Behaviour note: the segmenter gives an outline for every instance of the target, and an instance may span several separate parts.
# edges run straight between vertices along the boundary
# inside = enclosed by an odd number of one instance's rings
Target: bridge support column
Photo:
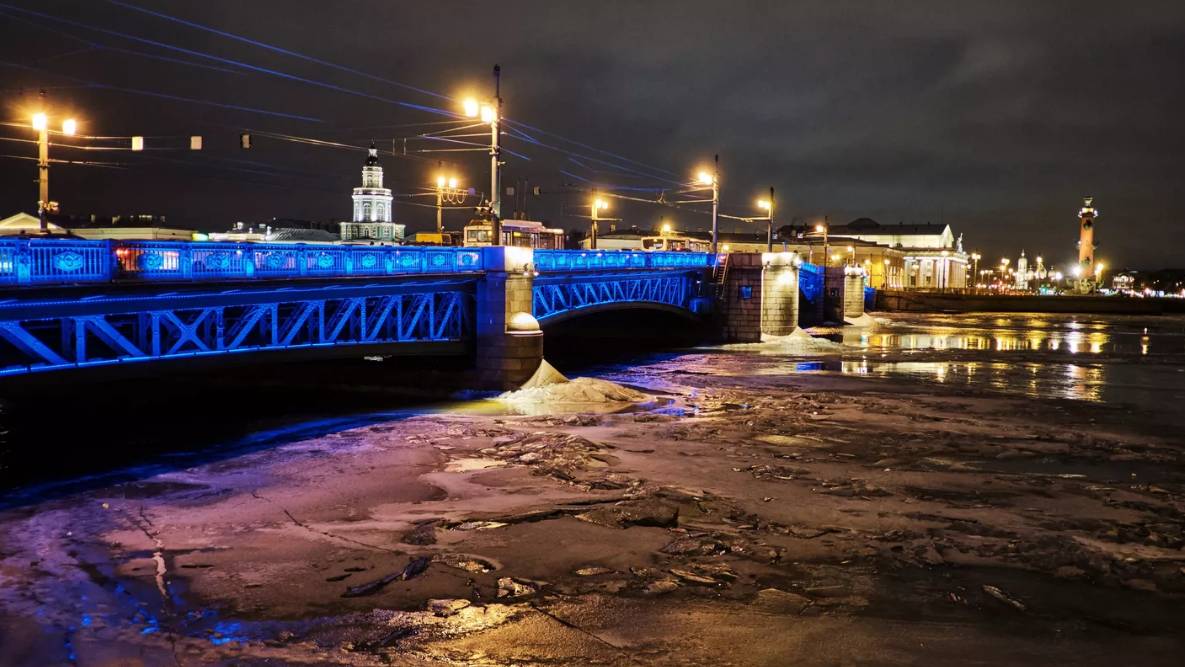
[[[532,315],[534,266],[532,249],[500,246],[483,248],[483,262],[487,275],[477,286],[476,332],[477,336],[476,364],[478,385],[486,389],[507,391],[521,388],[531,380],[543,363],[543,333]]]
[[[857,267],[845,267],[845,272],[843,284],[843,305],[842,316],[844,320],[853,320],[861,317],[864,313],[864,269]]]
[[[763,253],[761,257],[763,266],[761,289],[761,332],[763,336],[784,336],[792,334],[798,328],[799,308],[799,271],[795,261],[796,255],[790,251],[789,252]]]

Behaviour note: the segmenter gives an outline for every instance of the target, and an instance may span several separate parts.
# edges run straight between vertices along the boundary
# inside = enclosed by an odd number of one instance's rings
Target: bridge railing
[[[0,240],[0,285],[26,285],[100,283],[117,281],[206,281],[238,279],[398,275],[424,273],[476,272],[484,270],[481,248],[196,242],[173,241],[131,241],[12,238]],[[534,263],[538,269],[555,271],[657,268],[699,268],[712,266],[712,256],[706,253],[618,251],[534,250]]]
[[[546,271],[591,270],[625,268],[703,268],[712,266],[712,256],[707,253],[673,252],[658,252],[603,250],[534,250],[534,262],[537,269]]]
[[[476,272],[484,269],[480,249],[394,246],[354,246],[260,243],[231,243],[38,239],[0,239],[0,285],[11,284],[20,285],[98,283],[114,281],[192,281],[269,278],[400,275],[412,273]]]

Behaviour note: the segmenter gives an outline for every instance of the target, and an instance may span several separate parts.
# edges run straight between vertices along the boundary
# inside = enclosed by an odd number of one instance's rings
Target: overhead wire
[[[228,73],[241,76],[246,73],[240,71],[167,57],[154,54],[150,54],[106,45],[91,41],[73,34],[18,17],[10,13],[0,10],[0,15],[8,19],[81,42],[88,45],[93,49],[111,51],[141,57]]]
[[[118,0],[103,0],[108,3],[215,34],[238,41],[307,61],[361,76],[365,78],[385,83],[445,100],[455,101],[455,98],[339,65],[228,32],[151,10]],[[671,171],[618,155],[532,126],[506,118],[502,120],[508,124],[515,124],[568,143],[664,174],[675,175]],[[563,152],[561,148],[547,145],[523,133],[523,140],[548,148]],[[282,76],[292,76],[268,70],[268,72]],[[251,67],[241,62],[237,65]],[[602,163],[616,168],[620,166]],[[305,82],[316,83],[310,80]]]
[[[232,39],[335,69],[417,92],[437,98],[454,101],[451,97],[406,84],[387,79],[287,50],[226,32],[150,10],[117,0],[104,0],[110,3],[170,21],[185,25]]]
[[[0,3],[0,8],[6,8],[106,34],[206,58],[252,70],[351,94],[450,116],[459,115],[448,111],[380,97],[305,78],[175,46],[129,35]],[[675,183],[666,179],[577,153],[539,141],[519,130],[517,137],[535,145],[572,156],[579,157],[643,177]],[[613,154],[516,121],[504,119],[508,125],[512,123],[581,147],[653,170],[668,174],[672,172]],[[339,68],[339,66],[266,44],[163,15],[159,17],[179,22],[300,58]],[[411,89],[445,99],[452,99],[445,96],[345,68],[344,69],[376,80]],[[159,14],[123,3],[115,2],[120,5],[154,15]],[[518,157],[526,156],[510,152]],[[508,131],[507,136],[516,137]]]
[[[241,67],[250,70],[362,97],[390,103],[409,108],[452,117],[460,115],[446,110],[385,98],[354,90],[245,63],[126,34],[17,7],[0,2],[0,8],[16,11],[118,37],[216,61]]]
[[[88,85],[89,87],[112,90],[147,96],[184,102],[194,104],[241,111],[318,123],[325,122],[319,119],[246,107],[153,92],[87,81],[66,75],[51,72],[37,68],[8,61],[0,60],[1,65],[37,72]]]
[[[649,179],[680,186],[687,185],[663,177],[596,158],[538,140],[524,130],[536,132],[566,143],[640,167],[651,172],[674,175],[671,171],[600,149],[512,119],[504,118],[505,135],[567,156],[576,164],[595,173],[620,177]],[[141,38],[0,3],[0,7],[138,42],[199,57],[250,70],[350,94],[453,117],[460,115],[452,112],[377,96],[310,79],[251,65],[246,63]],[[442,99],[453,100],[450,97],[318,59],[219,30],[159,13],[116,0],[104,0],[113,4],[175,22],[311,62]],[[85,85],[233,109],[281,116],[317,122],[321,120],[199,100],[83,81]],[[124,51],[133,55],[158,56],[108,47],[71,35],[57,31],[89,44],[109,50]],[[616,174],[592,168],[581,160],[595,163],[624,173]],[[631,188],[627,186],[607,186],[623,190],[650,191],[663,191],[663,188]],[[303,138],[303,143],[332,146],[334,142],[324,142]],[[256,132],[261,135],[297,141],[295,137]],[[384,153],[416,160],[417,156],[384,151]],[[211,66],[165,58],[170,61],[186,65]],[[564,175],[587,182],[591,181],[562,170]],[[527,156],[505,149],[508,154],[528,160]],[[220,68],[213,68],[227,73],[242,74],[242,72]],[[354,131],[367,128],[340,128],[332,131]],[[464,123],[464,118],[440,123]],[[357,150],[355,146],[335,145],[339,147]],[[405,127],[420,125],[413,123],[401,125]],[[82,81],[61,75],[54,75],[77,81]],[[14,65],[0,60],[0,64]],[[661,201],[652,203],[675,204]],[[53,28],[38,26],[48,30]]]

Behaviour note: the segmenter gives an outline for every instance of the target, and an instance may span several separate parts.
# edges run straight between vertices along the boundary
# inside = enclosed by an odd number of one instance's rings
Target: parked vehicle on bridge
[[[527,247],[539,249],[564,249],[564,231],[560,229],[547,228],[540,222],[521,220],[503,220],[501,224],[502,232],[502,245],[507,246]],[[471,221],[464,227],[464,247],[474,247],[491,246],[494,238],[493,221],[479,218]]]
[[[665,235],[663,236],[649,236],[641,238],[642,249],[649,251],[672,251],[695,252],[708,252],[710,244],[691,237],[686,237]]]
[[[413,235],[404,245],[448,247],[460,247],[463,243],[463,232],[457,231],[445,231],[440,233],[434,232],[420,232]]]

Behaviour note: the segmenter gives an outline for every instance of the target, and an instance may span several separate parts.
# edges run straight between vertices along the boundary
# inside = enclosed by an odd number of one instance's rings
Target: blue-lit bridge
[[[0,377],[108,366],[239,355],[246,361],[376,354],[463,354],[473,348],[492,374],[528,375],[541,351],[541,335],[516,315],[526,312],[542,323],[611,308],[658,308],[693,316],[693,301],[710,275],[712,256],[693,253],[533,250],[520,248],[455,248],[137,241],[119,242],[31,238],[0,240]]]

